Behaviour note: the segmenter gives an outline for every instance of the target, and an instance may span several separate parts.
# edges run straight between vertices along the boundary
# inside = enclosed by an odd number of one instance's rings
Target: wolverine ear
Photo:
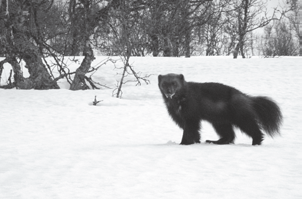
[[[159,75],[158,78],[158,82],[160,82],[162,78],[162,75]]]
[[[181,81],[186,81],[184,79],[184,75],[182,74],[179,75]]]

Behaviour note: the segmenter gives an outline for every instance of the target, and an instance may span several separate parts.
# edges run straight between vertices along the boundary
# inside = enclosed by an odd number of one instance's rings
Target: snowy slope
[[[45,91],[0,90],[0,199],[26,198],[60,198],[64,199],[85,198],[112,198],[116,199],[131,198],[205,198],[209,199],[224,198],[252,198],[297,199],[302,198],[302,126],[301,122],[302,108],[302,92],[300,86],[302,82],[302,58],[286,58],[266,59],[258,58],[234,60],[230,57],[156,58],[148,57],[144,58],[132,58],[131,63],[144,74],[153,74],[150,78],[151,84],[139,86],[128,85],[124,87],[122,99],[111,98],[112,89],[107,89],[73,92],[66,89]],[[178,146],[183,132],[172,122],[166,111],[157,86],[157,74],[172,73],[184,73],[186,81],[219,82],[233,86],[250,95],[268,95],[279,103],[283,112],[284,120],[280,136],[273,139],[267,136],[261,146],[251,146],[252,140],[236,130],[236,140],[234,145],[221,146],[203,143],[187,146]],[[113,65],[108,63],[101,68],[93,77],[112,88],[119,77]],[[202,142],[207,139],[218,139],[210,124],[204,122],[201,134]],[[102,101],[97,107],[91,105],[95,95]],[[105,58],[100,57],[93,63],[96,65]],[[68,87],[63,81],[59,83],[63,89]],[[74,64],[70,68],[77,68]]]

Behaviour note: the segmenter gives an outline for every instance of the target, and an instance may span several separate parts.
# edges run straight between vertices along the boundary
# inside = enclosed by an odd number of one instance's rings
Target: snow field
[[[0,90],[0,198],[122,198],[248,198],[280,198],[297,199],[302,197],[302,154],[302,126],[300,116],[302,112],[302,93],[300,87],[302,80],[301,58],[289,58],[267,59],[258,58],[234,60],[230,57],[158,58],[145,57],[147,58],[131,58],[131,62],[136,70],[146,74],[152,74],[149,85],[136,86],[129,84],[124,86],[122,100],[111,97],[112,89],[106,89],[74,92],[67,90],[68,86],[64,81],[60,81],[61,90],[38,91],[32,90]],[[250,95],[266,95],[273,98],[281,107],[284,118],[280,136],[273,138],[266,136],[262,146],[251,146],[252,140],[237,130],[235,144],[221,146],[203,143],[207,139],[218,139],[210,124],[203,122],[201,131],[202,143],[188,146],[179,146],[182,132],[169,117],[157,86],[157,74],[173,73],[183,73],[187,81],[218,82],[233,86]],[[112,64],[105,64],[93,77],[114,89],[118,75]],[[95,95],[101,102],[96,106],[91,105]],[[96,66],[105,57],[99,57],[94,62]],[[72,69],[77,65],[71,65]]]

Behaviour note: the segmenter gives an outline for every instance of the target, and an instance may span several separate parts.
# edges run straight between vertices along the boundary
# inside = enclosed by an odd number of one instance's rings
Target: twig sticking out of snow
[[[97,96],[95,96],[95,98],[93,102],[94,107],[95,106],[100,102],[103,100],[97,101]]]

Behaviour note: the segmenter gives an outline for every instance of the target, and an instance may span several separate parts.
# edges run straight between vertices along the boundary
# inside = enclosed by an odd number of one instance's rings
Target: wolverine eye
[[[167,82],[163,82],[162,85],[162,87],[167,87]]]

